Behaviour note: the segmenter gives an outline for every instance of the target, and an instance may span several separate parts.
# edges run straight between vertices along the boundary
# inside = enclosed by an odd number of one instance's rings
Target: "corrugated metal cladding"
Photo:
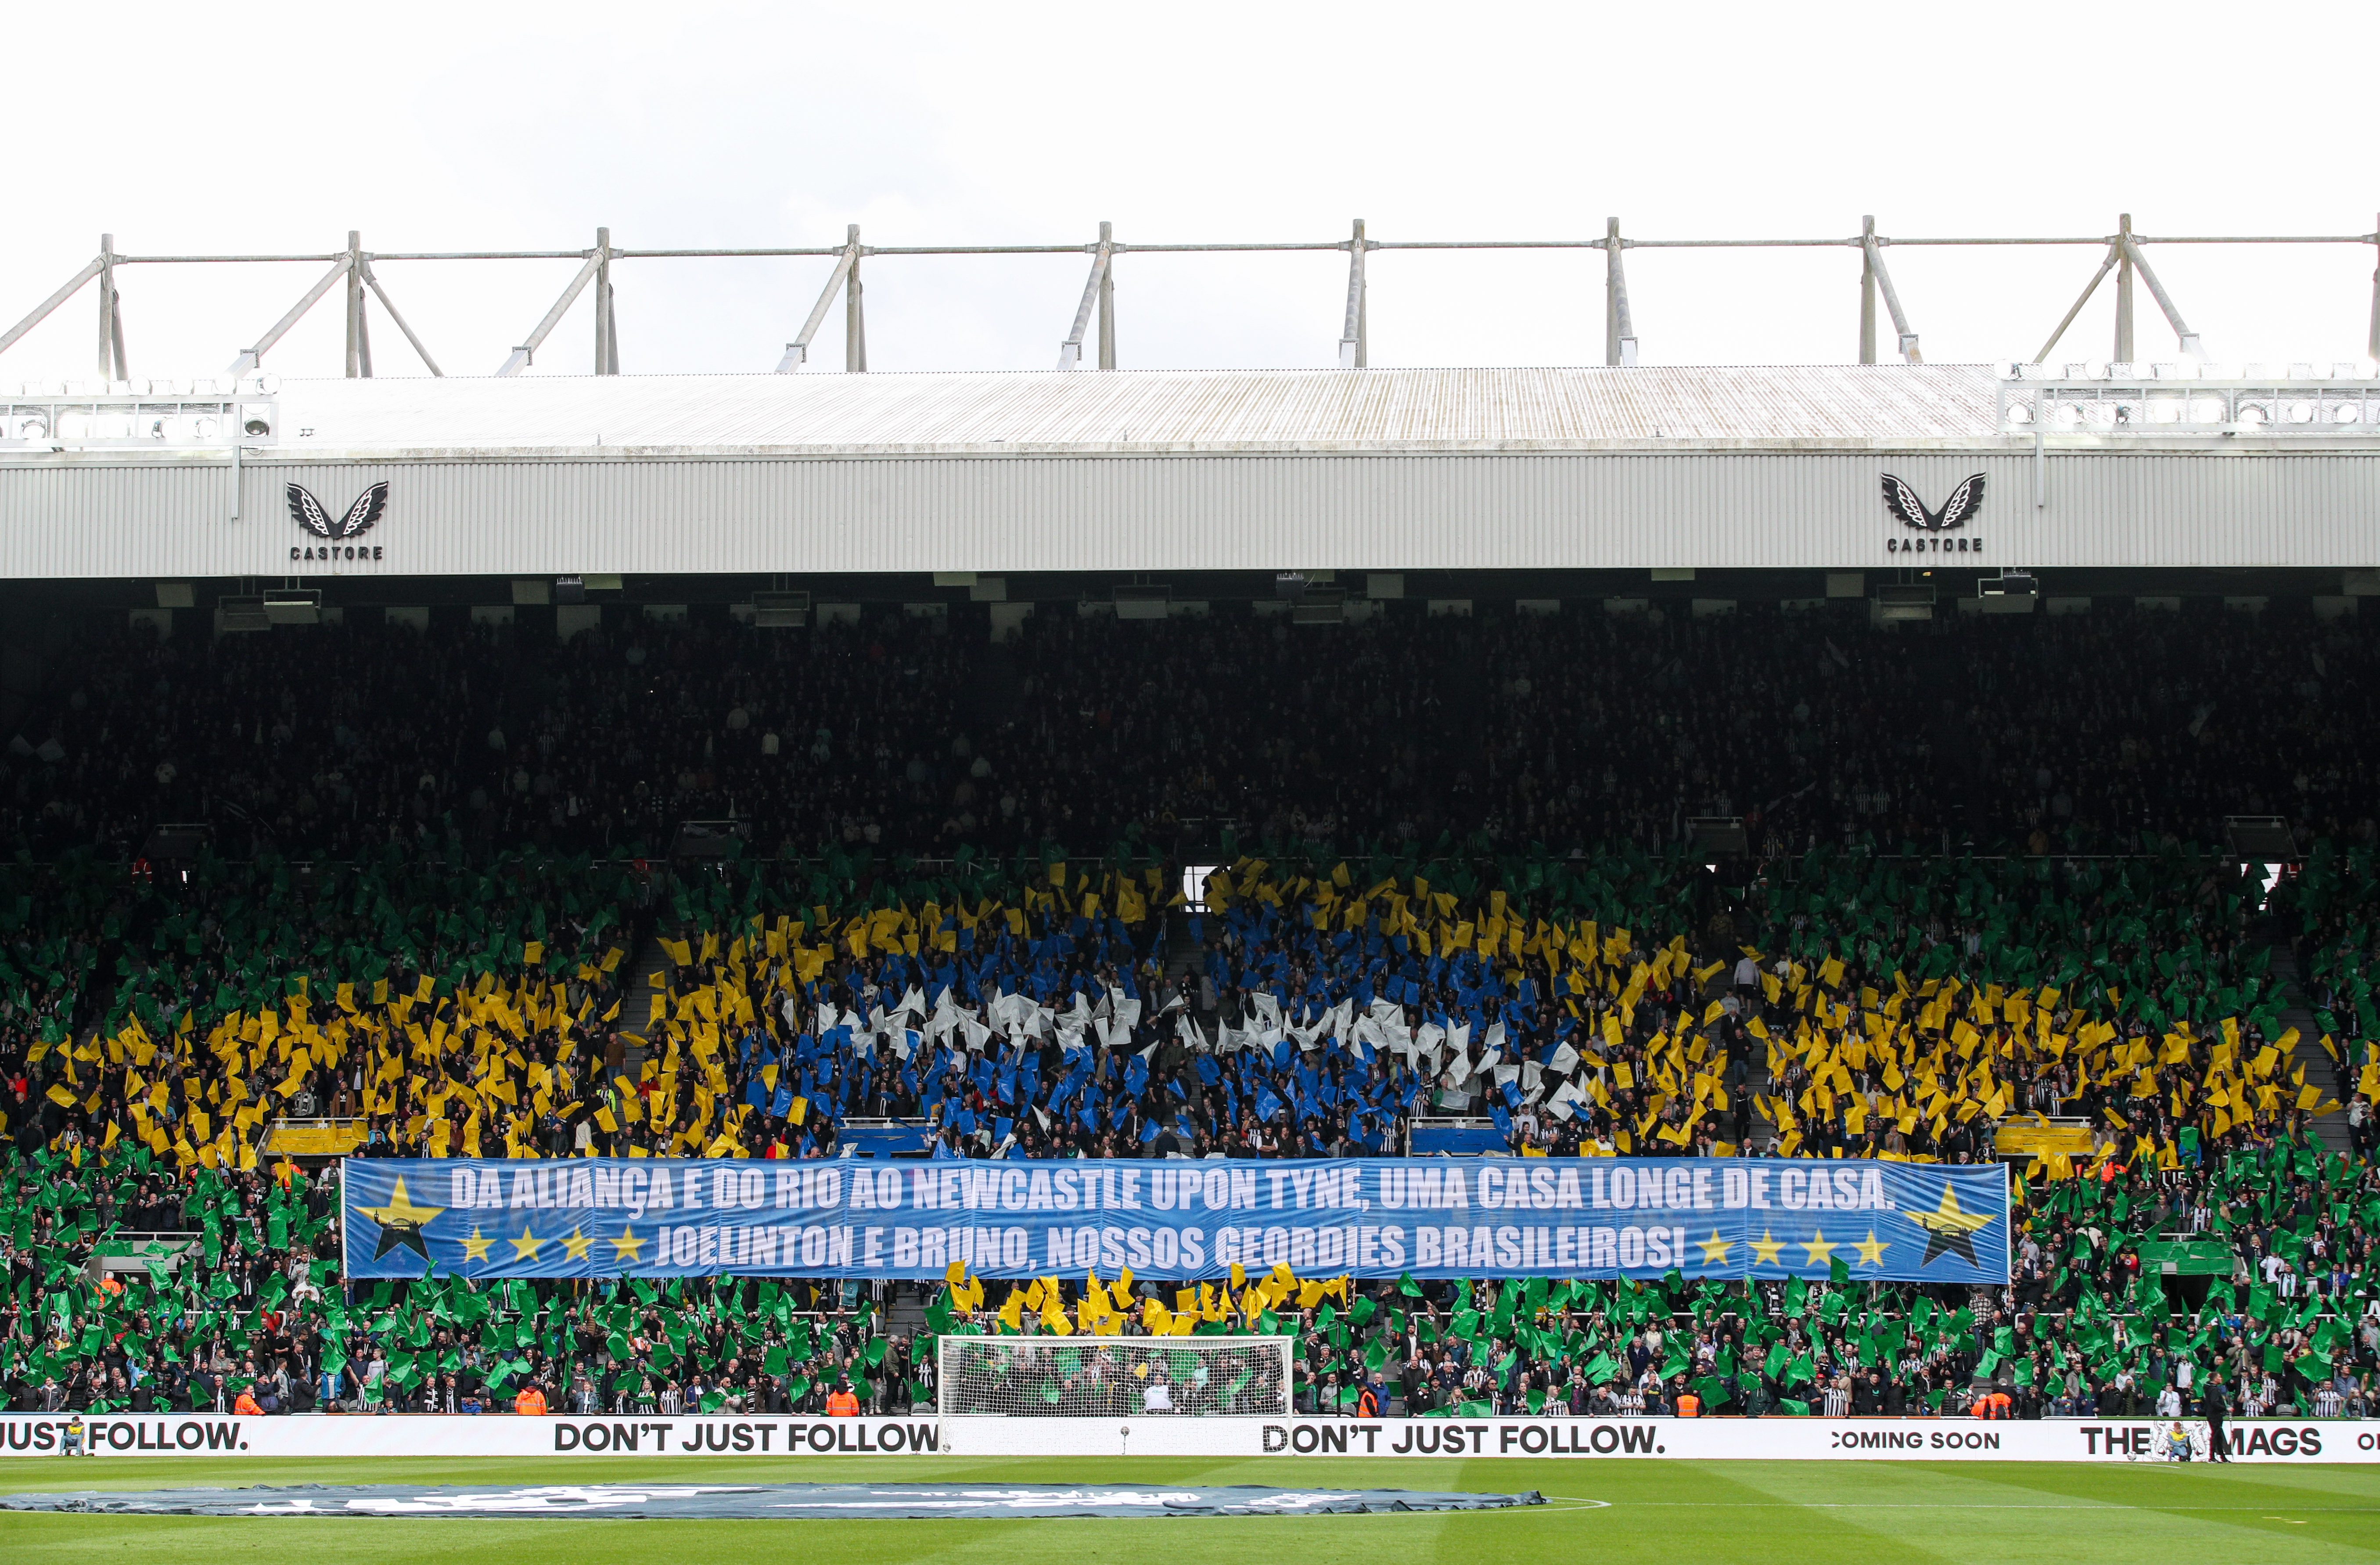
[[[824,456],[554,455],[249,462],[236,524],[224,459],[152,467],[74,461],[0,467],[0,571],[12,577],[770,572],[1723,566],[1867,569],[1922,562],[1896,546],[1919,540],[1883,511],[1877,479],[1892,471],[1937,505],[1972,471],[1988,474],[1987,503],[1947,563],[2040,566],[2380,566],[2380,453],[2050,454],[2042,507],[2034,506],[2034,456],[2004,444],[1995,451],[1646,452],[1465,454]],[[283,486],[302,481],[335,513],[381,478],[393,485],[385,517],[359,543],[375,557],[326,563],[292,556],[319,543],[291,523]]]
[[[303,381],[281,387],[285,443],[320,450],[632,448],[910,452],[1032,447],[1089,452],[1177,447],[1202,449],[1567,446],[1619,440],[1830,440],[1971,438],[1992,434],[1998,414],[1995,377],[1984,366],[1888,366],[1640,368],[1137,371],[1115,373],[944,373]]]

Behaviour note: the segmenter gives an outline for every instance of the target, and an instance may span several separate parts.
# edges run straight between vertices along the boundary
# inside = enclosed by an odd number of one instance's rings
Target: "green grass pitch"
[[[1160,1559],[1172,1565],[1426,1561],[1761,1561],[1761,1565],[2034,1561],[2071,1564],[2380,1560],[2380,1467],[1471,1460],[922,1459],[774,1462],[741,1457],[625,1460],[0,1460],[0,1494],[52,1489],[358,1483],[528,1485],[551,1483],[936,1480],[1005,1483],[1201,1483],[1543,1492],[1547,1508],[1488,1513],[1222,1519],[784,1522],[569,1519],[234,1519],[0,1513],[0,1561],[254,1565],[260,1556],[313,1565],[426,1561],[435,1565],[566,1565],[577,1561],[792,1561],[801,1565],[864,1565],[875,1561],[1087,1562]]]

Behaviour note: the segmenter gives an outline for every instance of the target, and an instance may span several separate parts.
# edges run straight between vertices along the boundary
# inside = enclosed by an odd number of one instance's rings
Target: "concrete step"
[[[620,1032],[626,1046],[625,1065],[632,1081],[637,1079],[649,1052],[658,1052],[658,1049],[648,1048],[658,990],[651,986],[652,976],[668,971],[668,958],[656,933],[641,945],[628,967],[624,988]]]
[[[1185,974],[1194,977],[1203,970],[1207,961],[1208,946],[1191,938],[1190,926],[1194,916],[1182,909],[1172,909],[1167,912],[1165,931],[1166,948],[1165,977],[1169,986]],[[1210,915],[1202,919],[1202,930],[1209,940],[1215,934],[1215,920]]]

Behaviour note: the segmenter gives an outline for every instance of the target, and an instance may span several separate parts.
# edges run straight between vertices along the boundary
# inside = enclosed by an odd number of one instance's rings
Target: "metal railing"
[[[492,373],[521,374],[583,293],[593,290],[595,374],[621,373],[611,271],[615,263],[645,260],[831,259],[833,263],[820,295],[775,368],[782,374],[804,369],[812,341],[839,296],[844,306],[844,370],[868,370],[862,263],[875,258],[979,256],[1082,255],[1090,259],[1089,278],[1058,353],[1059,370],[1080,370],[1095,320],[1097,369],[1116,369],[1115,264],[1131,254],[1341,252],[1348,257],[1348,281],[1335,358],[1342,369],[1368,367],[1367,258],[1376,251],[1602,251],[1605,274],[1605,363],[1621,367],[1638,362],[1639,337],[1627,290],[1623,259],[1629,250],[1827,249],[1852,250],[1860,257],[1859,363],[1877,362],[1876,303],[1882,297],[1900,358],[1922,363],[1921,343],[1889,273],[1886,252],[1894,248],[2066,247],[2103,249],[2101,263],[2034,359],[2045,363],[2109,273],[2116,274],[2113,362],[2135,361],[2135,284],[2144,285],[2190,359],[2204,358],[2203,343],[2153,269],[2146,250],[2155,246],[2250,245],[2372,246],[2380,251],[2380,231],[2344,235],[2143,235],[2124,212],[2112,234],[2044,237],[1893,237],[1878,233],[1871,214],[1854,236],[1769,238],[1630,238],[1610,217],[1601,236],[1532,239],[1376,239],[1357,218],[1345,240],[1136,244],[1116,239],[1107,222],[1092,242],[1066,244],[870,246],[852,224],[842,245],[707,249],[638,249],[613,246],[608,226],[584,249],[425,251],[366,251],[357,230],[335,251],[286,254],[126,254],[103,234],[97,256],[0,337],[3,353],[91,283],[98,284],[97,373],[102,386],[132,387],[117,271],[132,266],[312,263],[330,267],[282,318],[233,358],[229,373],[244,377],[333,288],[344,288],[346,375],[373,375],[369,304],[375,300],[432,376],[444,374],[377,275],[375,263],[568,260],[582,263],[559,298]],[[2366,352],[2380,360],[2380,264],[2375,264]]]

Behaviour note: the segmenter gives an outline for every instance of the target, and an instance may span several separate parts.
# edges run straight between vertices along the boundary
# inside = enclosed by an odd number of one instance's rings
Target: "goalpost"
[[[1147,1337],[975,1336],[943,1335],[937,1340],[937,1413],[941,1415],[1033,1417],[1163,1415],[1286,1415],[1290,1413],[1292,1338],[1264,1336]]]

